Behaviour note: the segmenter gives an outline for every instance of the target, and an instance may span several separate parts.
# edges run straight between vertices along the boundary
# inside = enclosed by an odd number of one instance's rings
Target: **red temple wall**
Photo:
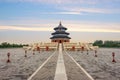
[[[68,39],[53,39],[55,40],[51,40],[51,42],[60,42],[58,43],[66,42],[70,42],[70,40]]]

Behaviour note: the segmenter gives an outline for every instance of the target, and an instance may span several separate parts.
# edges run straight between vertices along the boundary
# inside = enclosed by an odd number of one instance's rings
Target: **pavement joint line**
[[[72,57],[65,51],[66,54],[72,59],[83,72],[92,80],[94,80],[90,74],[79,64],[77,63],[73,57]]]
[[[48,59],[52,59],[51,58],[56,52],[56,51],[48,58],[47,59],[35,72],[26,80],[32,80],[32,79],[43,66],[50,60]]]
[[[64,59],[63,58],[62,47],[63,46],[59,45],[59,54],[57,62],[56,70],[54,80],[68,80],[67,77],[67,76],[65,68]]]

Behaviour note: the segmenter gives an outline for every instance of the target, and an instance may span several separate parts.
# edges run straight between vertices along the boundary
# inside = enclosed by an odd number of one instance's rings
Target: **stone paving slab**
[[[66,53],[67,52],[63,52],[65,65],[66,69],[66,73],[67,73],[68,80],[94,80],[90,78],[83,72],[83,70],[79,68],[76,64]]]
[[[57,62],[58,56],[58,50],[50,59],[37,73],[33,76],[31,80],[54,80],[55,72]]]

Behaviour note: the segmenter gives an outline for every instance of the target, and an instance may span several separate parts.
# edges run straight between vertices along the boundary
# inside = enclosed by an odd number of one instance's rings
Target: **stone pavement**
[[[46,60],[46,63],[39,69],[34,73],[33,74],[30,78],[27,79],[30,80],[95,80],[79,65],[67,52],[63,51],[62,50],[62,46],[60,43],[59,47],[59,51],[57,51],[50,57],[49,58],[47,62]]]

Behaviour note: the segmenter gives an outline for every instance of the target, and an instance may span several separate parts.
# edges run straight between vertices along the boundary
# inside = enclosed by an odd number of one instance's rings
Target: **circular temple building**
[[[69,33],[65,32],[67,29],[68,28],[63,27],[61,23],[61,21],[58,26],[59,27],[56,27],[54,28],[55,32],[51,34],[54,35],[50,38],[51,40],[51,42],[60,42],[58,43],[66,42],[70,42],[70,39],[72,38],[68,37]]]

